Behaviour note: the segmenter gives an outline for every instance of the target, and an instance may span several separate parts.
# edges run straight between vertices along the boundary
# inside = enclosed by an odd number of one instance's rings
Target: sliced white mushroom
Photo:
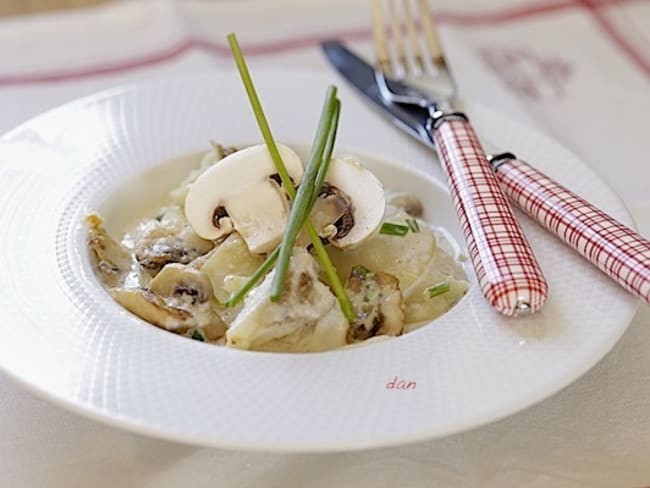
[[[258,145],[234,152],[207,170],[192,183],[185,201],[185,214],[195,232],[205,239],[217,239],[225,237],[236,230],[241,235],[251,252],[258,254],[268,252],[277,246],[281,239],[286,225],[289,207],[286,195],[277,182],[277,172],[266,145]],[[303,167],[299,156],[287,146],[278,145],[278,149],[289,175],[297,186],[303,176]]]
[[[170,192],[170,197],[173,202],[182,207],[184,204],[190,186],[201,174],[211,166],[215,164],[227,156],[239,150],[233,146],[225,146],[210,140],[212,148],[203,155],[199,163],[199,166],[188,174],[179,185]]]
[[[351,202],[348,197],[325,182],[310,214],[310,220],[319,233],[320,236],[328,239],[334,237],[338,231],[335,224],[350,211],[351,206]]]
[[[329,242],[338,248],[351,248],[360,244],[375,233],[381,224],[385,211],[386,205],[384,188],[380,180],[357,160],[349,158],[331,160],[329,171],[325,180],[329,192],[339,193],[340,197],[348,204],[346,211],[334,224],[337,228],[337,232],[334,236],[329,238]]]

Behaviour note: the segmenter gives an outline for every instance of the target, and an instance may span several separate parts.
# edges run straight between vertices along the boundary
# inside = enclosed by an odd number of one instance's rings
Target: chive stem
[[[255,88],[245,60],[237,39],[235,33],[230,33],[227,37],[234,59],[252,107],[258,125],[281,180],[289,197],[293,200],[295,196],[295,189],[292,183],[289,175],[283,163],[278,149],[272,134]]]
[[[331,127],[326,144],[321,165],[316,178],[314,186],[314,190],[310,204],[312,208],[317,199],[321,189],[325,181],[330,165],[334,148],[340,115],[340,110],[341,106],[340,101],[336,98],[333,117],[331,124]]]
[[[420,232],[419,224],[418,223],[416,219],[412,218],[408,218],[407,217],[406,222],[408,226],[413,233],[417,233]]]
[[[328,87],[319,123],[312,147],[311,155],[292,205],[287,224],[280,247],[280,251],[272,288],[271,300],[278,301],[281,297],[288,272],[289,263],[298,234],[302,228],[311,210],[310,204],[316,201],[311,197],[315,191],[314,185],[320,169],[323,164],[323,156],[331,128],[336,107],[336,87]]]
[[[314,227],[308,222],[306,226],[309,235],[312,240],[314,249],[321,262],[328,281],[332,290],[337,297],[343,313],[349,322],[353,322],[357,317],[352,304],[338,275],[335,267]]]
[[[278,257],[280,248],[278,246],[272,253],[268,255],[266,259],[255,272],[240,289],[227,300],[224,304],[225,307],[233,307],[243,300],[248,293],[271,269],[275,263]]]
[[[428,294],[429,298],[433,298],[443,294],[449,292],[450,288],[450,280],[448,279],[444,281],[429,287],[426,291]]]
[[[263,137],[281,180],[284,188],[291,200],[296,198],[296,190],[283,163],[266,118],[235,34],[230,32],[227,38],[256,119]],[[327,252],[311,221],[307,218],[304,224],[317,255],[320,260],[331,287],[338,299],[342,310],[346,317],[351,322],[356,319],[356,314]],[[340,110],[340,103],[337,99],[334,122],[332,126],[335,130],[338,125],[338,114]],[[330,157],[327,162],[328,166],[334,144],[335,132],[327,139],[332,142],[328,147]],[[250,287],[239,299],[244,297]],[[324,181],[324,173],[320,181]]]
[[[384,222],[380,228],[380,234],[404,237],[408,233],[409,229],[409,225],[404,225],[387,222]]]

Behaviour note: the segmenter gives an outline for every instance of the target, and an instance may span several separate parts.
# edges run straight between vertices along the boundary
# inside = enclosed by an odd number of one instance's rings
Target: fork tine
[[[409,72],[408,61],[402,34],[402,30],[400,21],[400,17],[397,11],[396,0],[389,0],[389,6],[391,19],[392,33],[398,60],[405,75]]]
[[[432,61],[434,65],[440,65],[444,64],[444,57],[439,42],[434,23],[433,16],[427,4],[427,0],[418,0],[418,4],[426,41],[427,48]]]
[[[405,0],[403,1],[406,19],[406,26],[414,62],[416,65],[420,73],[424,72],[424,63],[422,53],[418,39],[417,31],[414,18],[410,0]]]
[[[373,35],[378,66],[381,71],[387,74],[391,72],[392,68],[391,60],[385,28],[384,19],[382,11],[381,0],[373,0],[371,4],[372,10]]]

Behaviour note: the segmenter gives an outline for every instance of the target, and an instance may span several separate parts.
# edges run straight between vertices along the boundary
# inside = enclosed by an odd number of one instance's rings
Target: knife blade
[[[533,167],[508,152],[493,156],[490,161],[503,191],[515,205],[585,258],[629,292],[650,304],[650,241]],[[381,113],[406,132],[420,142],[431,148],[436,146],[428,133],[421,131],[427,117],[422,111],[388,102],[383,99],[376,82],[374,68],[338,41],[330,41],[322,44],[323,51],[330,62],[347,81]],[[392,82],[403,86],[398,81]]]
[[[420,142],[433,149],[434,143],[425,127],[428,115],[425,111],[385,101],[381,94],[375,78],[375,71],[373,67],[338,41],[329,41],[322,44],[322,48],[329,61],[350,84],[355,89],[369,101],[370,101],[381,114],[388,117],[396,125]],[[405,86],[397,81],[396,86]]]

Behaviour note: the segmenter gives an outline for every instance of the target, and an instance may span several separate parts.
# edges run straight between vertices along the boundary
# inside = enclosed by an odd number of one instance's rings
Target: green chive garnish
[[[275,263],[278,257],[280,248],[278,247],[272,252],[242,287],[242,288],[232,295],[224,304],[225,307],[232,307],[236,305],[245,298],[248,293],[271,269]]]
[[[364,279],[368,277],[368,276],[373,273],[368,269],[366,268],[362,265],[358,264],[358,265],[353,266],[351,270],[351,274],[358,276]]]
[[[335,110],[331,125],[330,133],[329,133],[320,167],[315,181],[311,204],[312,208],[317,199],[326,177],[330,164],[336,138],[338,127],[338,123],[340,115],[340,109],[341,105],[339,100],[337,99],[335,103]]]
[[[283,163],[262,108],[236,37],[234,33],[230,33],[227,38],[247,94],[264,140],[268,148],[285,190],[291,200],[296,200],[296,190]],[[334,267],[318,234],[308,218],[303,222],[317,255],[320,260],[331,287],[338,299],[344,314],[350,322],[356,319],[356,314]],[[325,162],[328,166],[334,144],[335,136],[340,108],[340,102],[336,100],[333,120],[330,125],[330,131],[325,135],[327,140],[324,157],[329,156]],[[238,301],[234,297],[229,300],[232,306],[242,299],[248,290],[242,294],[237,293]],[[318,178],[323,183],[325,174]],[[267,264],[268,259],[260,268]],[[316,195],[321,190],[319,186]],[[258,279],[265,274],[261,273]],[[254,276],[258,275],[259,269]]]
[[[406,222],[410,230],[414,233],[416,233],[420,232],[419,224],[418,223],[416,219],[410,218],[406,218]]]
[[[258,125],[275,165],[284,187],[291,199],[295,198],[295,189],[292,184],[286,168],[282,162],[280,154],[271,132],[269,125],[263,110],[245,61],[244,57],[234,33],[230,33],[227,37],[237,67],[253,110]]]
[[[450,289],[450,283],[449,279],[439,283],[428,288],[426,291],[428,294],[429,298],[433,298],[448,292]]]
[[[382,234],[396,236],[405,236],[409,230],[409,226],[405,225],[398,224],[386,222],[382,224],[379,232]]]
[[[290,211],[287,224],[280,247],[280,251],[272,288],[271,300],[278,301],[283,292],[290,260],[297,237],[311,211],[310,203],[316,201],[312,197],[315,189],[314,185],[323,161],[323,157],[336,109],[336,87],[329,87],[326,96],[319,124],[312,148],[312,152]]]

